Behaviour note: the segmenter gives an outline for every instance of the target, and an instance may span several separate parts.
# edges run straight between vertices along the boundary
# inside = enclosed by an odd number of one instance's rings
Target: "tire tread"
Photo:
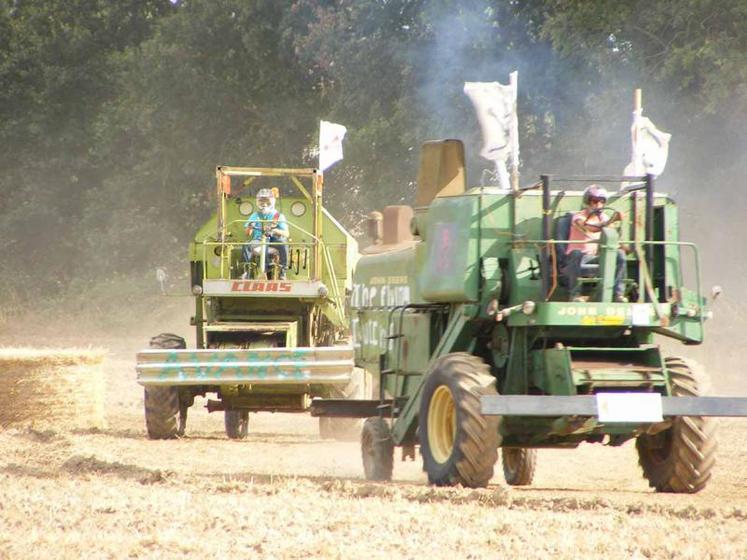
[[[695,416],[675,418],[670,429],[672,439],[669,454],[664,460],[657,462],[646,445],[646,436],[640,436],[636,443],[639,456],[639,463],[650,486],[659,492],[686,493],[696,493],[703,489],[710,479],[715,462],[717,443],[715,435],[716,423],[710,418]],[[674,357],[664,359],[669,373],[672,392],[672,396],[683,397],[695,397],[701,395],[705,382],[701,380],[696,368],[689,360]]]
[[[167,439],[175,439],[183,434],[183,426],[179,426],[179,396],[177,387],[171,386],[152,386],[144,388],[144,408],[147,434],[149,438],[158,440]],[[162,333],[151,338],[150,343],[150,348],[159,349],[181,349],[186,348],[185,340],[177,335],[170,333]]]
[[[500,439],[498,417],[481,415],[480,396],[490,394],[496,394],[495,379],[490,373],[489,367],[481,359],[466,353],[451,353],[439,359],[430,374],[436,381],[430,383],[426,379],[426,386],[433,390],[441,384],[448,384],[451,379],[451,388],[457,410],[457,430],[454,449],[448,461],[442,465],[437,464],[430,455],[426,426],[427,410],[426,398],[423,399],[419,416],[421,448],[424,464],[430,483],[441,486],[461,485],[474,488],[486,486],[492,477]],[[424,388],[423,398],[429,389]]]
[[[392,479],[393,467],[394,445],[389,426],[382,417],[372,417],[365,420],[361,432],[361,451],[365,475],[367,480],[378,481],[388,481]]]

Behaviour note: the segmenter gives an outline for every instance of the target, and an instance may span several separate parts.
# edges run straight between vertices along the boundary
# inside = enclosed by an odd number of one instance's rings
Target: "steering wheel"
[[[613,208],[608,206],[604,206],[597,211],[591,214],[584,220],[583,225],[586,226],[590,219],[595,216],[599,214],[604,215],[604,212],[607,211],[611,213],[611,216],[604,225],[598,224],[589,224],[596,227],[609,227],[613,225],[619,228],[622,222],[623,216],[621,212]]]

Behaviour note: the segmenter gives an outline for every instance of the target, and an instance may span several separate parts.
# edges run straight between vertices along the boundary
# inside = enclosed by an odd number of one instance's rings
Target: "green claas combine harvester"
[[[383,238],[365,250],[356,267],[350,301],[355,362],[374,377],[378,399],[321,399],[312,403],[312,415],[366,418],[361,438],[365,477],[384,481],[392,477],[394,447],[401,446],[404,457],[413,457],[418,444],[429,481],[437,485],[485,486],[492,477],[500,448],[505,479],[511,485],[531,484],[536,462],[536,448],[574,448],[584,441],[619,446],[633,438],[644,476],[656,491],[690,493],[703,489],[711,476],[716,446],[712,416],[747,416],[747,399],[702,396],[705,386],[701,373],[688,359],[666,356],[654,340],[658,334],[688,345],[701,343],[708,310],[701,292],[696,245],[679,239],[677,206],[670,197],[654,192],[653,177],[542,177],[540,182],[525,189],[507,190],[487,186],[465,190],[464,153],[460,141],[427,142],[421,158],[416,207],[387,207],[383,214]],[[603,229],[598,243],[599,265],[587,267],[581,279],[584,296],[571,300],[563,271],[571,214],[582,209],[583,187],[605,182],[635,181],[608,198],[606,211],[619,219]],[[614,294],[616,262],[620,248],[624,248],[624,294]]]
[[[207,402],[208,411],[224,411],[227,436],[241,439],[247,435],[249,413],[260,411],[307,412],[312,397],[365,397],[367,393],[361,370],[354,370],[344,298],[351,287],[351,271],[358,254],[356,242],[322,205],[323,176],[312,169],[239,168],[222,166],[216,169],[218,211],[197,232],[189,248],[192,293],[194,297],[195,348],[187,349],[184,339],[168,332],[152,338],[150,348],[137,354],[138,382],[144,386],[146,427],[150,439],[169,439],[184,434],[187,411],[196,397],[214,393],[218,398]],[[357,421],[320,418],[321,435],[344,438],[356,435]],[[257,214],[262,198],[274,199],[275,208],[268,213]],[[284,237],[273,237],[270,233],[284,217],[287,225]],[[257,251],[245,251],[252,240]],[[285,263],[278,255],[286,250]]]

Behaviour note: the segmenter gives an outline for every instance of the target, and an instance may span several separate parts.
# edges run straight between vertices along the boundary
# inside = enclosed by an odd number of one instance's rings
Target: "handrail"
[[[655,240],[653,241],[637,241],[636,244],[642,246],[673,246],[690,248],[693,252],[696,279],[696,292],[699,297],[702,297],[702,289],[700,259],[698,248],[694,242],[682,241],[667,241]],[[521,243],[537,245],[545,244],[554,246],[560,244],[599,244],[601,240],[584,240],[574,241],[550,239],[544,240],[522,240]],[[649,281],[649,286],[654,286],[647,269],[644,273],[644,279]],[[618,245],[628,244],[631,240],[619,240]],[[552,274],[557,275],[555,267]],[[639,261],[642,256],[638,255]],[[653,303],[654,298],[651,298]]]
[[[207,261],[211,249],[218,247],[224,247],[230,250],[242,248],[251,244],[252,240],[242,241],[227,241],[225,242],[204,240],[199,244],[202,248],[202,260]],[[267,242],[267,246],[274,247],[284,245],[289,248],[289,261],[291,257],[291,251],[295,248],[305,248],[309,249],[313,246],[313,242],[277,241],[279,242]],[[336,278],[331,257],[329,254],[329,247],[344,246],[342,242],[338,243],[326,244],[322,242],[325,253],[325,257],[329,260],[327,265],[332,274],[332,279]],[[220,275],[221,278],[231,278],[231,275],[225,269],[226,259],[221,258]],[[311,272],[309,268],[305,274],[297,274],[297,276],[305,278],[310,278]],[[207,267],[203,267],[203,279],[208,279],[208,274]],[[336,285],[333,289],[338,292],[337,298],[340,299],[339,290],[335,282],[331,282]]]
[[[286,222],[282,222],[303,234],[307,235],[312,238],[313,241],[320,241],[312,233],[297,225],[291,222]],[[233,224],[240,223],[244,224],[248,220],[242,219],[236,219],[238,220],[233,220],[227,224],[226,229]],[[276,220],[264,220],[260,219],[258,220],[253,220],[254,222],[265,223],[274,223]]]
[[[276,168],[254,167],[217,166],[223,174],[231,176],[266,176],[271,177],[292,176],[313,177],[316,173],[316,169],[312,168]]]
[[[342,310],[343,301],[340,295],[339,288],[337,284],[337,278],[331,257],[329,254],[328,246],[322,242],[323,252],[325,260],[325,265],[327,266],[330,276],[330,281],[333,301],[335,301],[335,310],[342,324],[346,321]]]
[[[251,241],[222,242],[216,241],[204,241],[201,243],[202,249],[202,260],[207,263],[210,248],[220,247],[224,247],[231,250],[251,245]],[[306,242],[293,242],[283,241],[281,242],[267,242],[267,246],[276,246],[285,245],[289,247],[289,258],[291,247],[303,247],[310,248],[314,244]],[[225,267],[227,263],[226,259],[221,256],[220,273],[220,278],[232,278],[230,271],[226,273]],[[203,267],[203,279],[208,279],[208,267]],[[298,274],[298,276],[305,278],[310,278],[310,272],[307,271],[304,275]]]
[[[297,224],[285,221],[289,228],[309,238],[309,241],[298,242],[286,240],[265,243],[270,247],[284,245],[289,248],[289,262],[292,258],[292,247],[301,247],[312,249],[317,246],[320,248],[320,253],[324,266],[329,272],[330,295],[335,305],[335,311],[341,322],[344,322],[343,299],[338,285],[336,271],[329,250],[333,246],[341,246],[345,243],[327,243]],[[221,236],[223,240],[203,239],[200,243],[203,248],[203,261],[207,260],[208,249],[212,247],[224,247],[232,250],[238,247],[242,248],[256,241],[249,233],[246,240],[227,241],[227,229],[236,224],[245,224],[249,219],[234,219],[226,225]],[[220,262],[220,278],[231,278],[231,272],[225,269],[226,265],[230,265],[230,257],[227,261],[223,256]],[[255,219],[251,223],[276,223],[274,219]],[[307,267],[303,278],[310,278],[312,271]],[[208,275],[207,267],[203,267],[203,278],[206,279]]]

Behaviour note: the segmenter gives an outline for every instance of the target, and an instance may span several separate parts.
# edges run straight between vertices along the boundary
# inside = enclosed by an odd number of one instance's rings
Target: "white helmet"
[[[591,184],[584,190],[583,197],[583,203],[587,205],[591,204],[591,199],[602,199],[605,203],[609,197],[607,190],[605,188],[595,184]]]
[[[262,188],[257,192],[256,199],[256,203],[258,208],[261,212],[266,213],[270,212],[274,210],[275,202],[275,197],[272,189],[266,188]]]

